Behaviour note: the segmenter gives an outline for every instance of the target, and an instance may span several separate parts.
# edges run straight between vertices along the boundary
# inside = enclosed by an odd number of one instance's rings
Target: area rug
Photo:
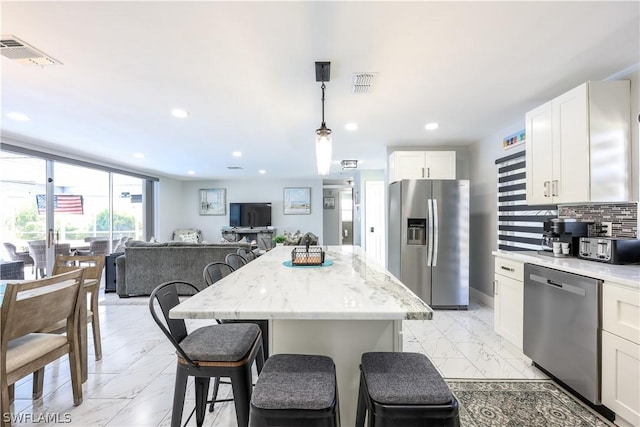
[[[452,391],[457,397],[460,407],[460,421],[462,427],[507,426],[573,426],[615,426],[577,400],[550,380],[530,381],[480,381],[446,380]]]

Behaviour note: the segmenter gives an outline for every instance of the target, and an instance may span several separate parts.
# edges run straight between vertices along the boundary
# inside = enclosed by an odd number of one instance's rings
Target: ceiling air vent
[[[0,55],[24,65],[33,66],[63,65],[61,62],[47,55],[14,36],[0,36]]]
[[[237,166],[227,166],[227,169],[232,170],[243,170],[243,167]]]
[[[372,92],[373,86],[377,76],[377,73],[373,72],[364,72],[362,73],[353,73],[352,78],[352,92],[355,94],[363,94]]]

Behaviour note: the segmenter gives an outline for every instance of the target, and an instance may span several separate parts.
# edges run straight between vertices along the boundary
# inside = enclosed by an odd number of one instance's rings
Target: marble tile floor
[[[132,298],[120,300],[116,295],[101,293],[100,317],[101,321],[103,356],[101,362],[93,359],[93,344],[89,341],[89,379],[83,386],[83,403],[77,407],[73,406],[67,359],[63,359],[48,366],[45,372],[43,397],[34,401],[31,397],[32,380],[30,375],[16,383],[14,409],[14,426],[72,425],[79,426],[170,426],[175,367],[175,355],[172,347],[150,317],[146,298]],[[547,377],[531,366],[523,354],[507,345],[493,331],[493,310],[473,301],[468,311],[436,311],[432,321],[405,321],[404,326],[404,350],[425,353],[446,379],[538,379]],[[236,426],[233,403],[223,403],[205,417],[205,426],[227,427]],[[194,407],[193,391],[188,389],[183,422]],[[222,386],[219,394],[231,396],[230,386]],[[189,329],[202,325],[205,321],[188,321]],[[192,418],[188,425],[196,425]]]

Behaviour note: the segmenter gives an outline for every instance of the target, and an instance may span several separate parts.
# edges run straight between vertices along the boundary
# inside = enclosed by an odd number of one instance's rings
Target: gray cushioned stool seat
[[[269,357],[265,363],[263,369],[259,375],[251,397],[251,403],[249,423],[250,427],[269,427],[273,426],[284,427],[339,427],[339,402],[336,378],[335,365],[330,357],[315,355],[284,354],[277,354]]]
[[[207,326],[197,329],[187,336],[180,343],[180,345],[188,356],[197,361],[221,361],[221,362],[241,360],[249,351],[254,343],[256,338],[260,332],[260,328],[255,324],[224,324],[211,326]]]
[[[361,363],[362,371],[365,376],[371,398],[379,403],[392,404],[445,404],[451,402],[452,394],[448,386],[427,357],[418,353],[401,353],[374,352],[363,354]]]
[[[356,427],[363,427],[368,413],[368,427],[400,426],[405,427],[459,427],[459,410],[457,400],[434,366],[425,355],[418,353],[388,352],[372,352],[363,354],[360,367],[361,371],[356,420]]]

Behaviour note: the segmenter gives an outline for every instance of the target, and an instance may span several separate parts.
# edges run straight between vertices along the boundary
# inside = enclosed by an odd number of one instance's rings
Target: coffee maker
[[[579,241],[580,237],[588,237],[588,233],[590,222],[585,222],[573,219],[554,218],[544,222],[543,227],[542,248],[539,252],[546,255],[559,256],[577,256],[579,252]],[[569,254],[553,254],[553,242],[569,243]]]

